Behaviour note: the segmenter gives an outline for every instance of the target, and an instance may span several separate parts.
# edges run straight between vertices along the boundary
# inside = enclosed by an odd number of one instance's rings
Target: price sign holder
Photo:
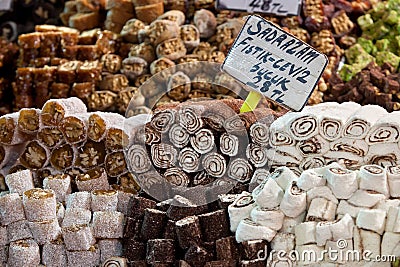
[[[301,8],[301,0],[216,0],[216,8],[236,11],[240,11],[252,13],[254,12],[267,14],[279,16],[288,16],[292,15],[294,16],[299,15]]]
[[[253,15],[248,17],[245,24],[236,39],[224,62],[221,67],[221,69],[236,79],[248,86],[249,90],[253,92],[249,95],[241,111],[244,112],[254,109],[260,99],[255,95],[260,94],[277,103],[291,110],[297,111],[301,111],[306,104],[328,63],[328,57],[321,53],[306,43],[286,32],[274,24],[257,15]]]

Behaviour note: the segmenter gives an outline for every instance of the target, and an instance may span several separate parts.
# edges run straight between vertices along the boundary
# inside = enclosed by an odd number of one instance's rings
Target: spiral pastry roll
[[[249,191],[251,192],[259,185],[265,180],[269,177],[270,173],[268,170],[260,168],[257,168],[254,172],[249,185]]]
[[[274,179],[272,179],[269,177],[253,190],[252,194],[256,203],[261,207],[264,208],[271,209],[276,207],[280,204],[284,194],[284,192]]]
[[[188,145],[190,136],[188,132],[187,132],[185,128],[178,124],[174,124],[170,129],[168,134],[169,140],[175,147],[179,148],[183,148]]]
[[[248,183],[251,178],[251,176],[253,172],[253,168],[250,163],[246,160],[242,158],[236,158],[229,163],[229,165],[227,173],[228,177],[234,180],[238,181],[242,183]]]
[[[369,151],[369,145],[364,141],[366,140],[360,140],[349,138],[339,138],[330,144],[330,152],[325,154],[326,157],[337,158],[346,158],[358,160],[360,158],[367,156]]]
[[[176,111],[172,109],[164,109],[166,110],[159,111],[154,114],[150,122],[151,127],[152,127],[156,130],[162,133],[167,133],[176,120]]]
[[[308,222],[303,222],[295,226],[294,230],[296,238],[296,247],[298,246],[316,243],[316,228],[317,222],[311,221],[306,221]]]
[[[385,144],[375,144],[370,146],[368,154],[364,159],[365,164],[371,164],[383,166],[396,166],[400,159],[400,152],[399,147],[397,143],[387,143]]]
[[[277,146],[279,147],[274,147],[267,150],[267,155],[269,162],[273,165],[282,166],[286,166],[287,164],[298,165],[299,165],[303,158],[298,150],[295,146]]]
[[[355,172],[348,170],[336,167],[328,167],[326,172],[326,176],[328,186],[336,197],[338,199],[349,199],[352,195],[358,188],[357,176]]]
[[[204,123],[202,119],[202,115],[205,109],[203,106],[199,105],[183,105],[179,110],[177,115],[179,124],[186,129],[189,134],[193,134],[195,133],[203,127]]]
[[[188,186],[190,182],[190,178],[188,176],[182,169],[175,167],[174,167],[166,170],[164,174],[165,179],[170,183],[175,186],[182,187],[186,187]]]
[[[311,189],[316,187],[323,186],[326,184],[326,180],[321,173],[319,173],[313,169],[309,169],[302,172],[297,181],[297,185],[298,185],[300,189],[307,191]]]
[[[358,207],[371,208],[377,204],[382,200],[386,199],[385,195],[375,192],[377,191],[362,190],[358,190],[347,200],[349,204],[353,205]]]
[[[387,167],[386,168],[387,177],[388,181],[388,185],[390,193],[390,196],[394,198],[399,197],[400,197],[400,166],[389,166]]]
[[[307,212],[306,220],[309,221],[330,221],[334,219],[335,218],[337,205],[334,203],[324,198],[314,198],[311,202]]]
[[[345,137],[355,139],[364,139],[370,130],[373,125],[380,119],[387,115],[387,111],[383,108],[379,106],[373,105],[366,105],[359,108],[354,114],[350,116],[343,128],[342,136]]]
[[[324,157],[320,156],[316,156],[314,157],[307,157],[302,160],[299,165],[299,169],[302,171],[305,171],[310,169],[319,168],[326,166],[326,161]],[[300,172],[299,176],[301,174]]]
[[[379,234],[380,235],[382,235],[385,229],[386,215],[386,211],[377,209],[362,209],[358,214],[356,219],[356,223],[357,227],[367,230],[369,230]]]
[[[307,140],[317,135],[319,131],[318,123],[317,121],[317,117],[313,114],[309,112],[295,112],[291,113],[288,113],[281,117],[287,122],[287,127],[288,131],[295,141],[302,141]]]
[[[241,242],[261,239],[266,240],[269,242],[275,237],[276,233],[276,231],[268,227],[260,225],[254,222],[250,219],[248,218],[244,218],[246,219],[241,220],[237,228],[235,236],[237,242]]]
[[[213,152],[213,153],[206,154],[202,160],[202,165],[205,171],[211,176],[217,177],[221,177],[226,173],[227,169],[226,162],[225,158],[221,155],[217,153]]]
[[[26,191],[34,188],[33,180],[32,171],[28,170],[22,170],[17,172],[6,175],[5,179],[5,183],[6,183],[10,193],[17,193],[21,195]]]
[[[284,115],[275,120],[270,126],[270,145],[274,147],[275,146],[291,146],[295,145],[296,141],[294,139],[289,133],[287,130],[287,120]]]
[[[222,154],[233,157],[238,155],[241,149],[240,149],[243,145],[241,141],[243,139],[240,139],[235,135],[227,133],[223,133],[220,137],[220,149],[222,153]]]
[[[169,168],[175,166],[177,159],[178,153],[176,149],[172,146],[168,144],[162,143],[160,144],[155,144],[151,146],[151,158],[154,165],[158,168],[162,168],[164,169]]]
[[[111,257],[103,261],[101,267],[128,267],[128,264],[126,258],[120,257]]]
[[[186,147],[180,151],[178,157],[178,161],[180,166],[184,171],[188,173],[192,173],[198,171],[200,164],[200,154],[199,154],[194,150],[192,148]]]
[[[358,173],[360,181],[359,184],[360,189],[369,190],[373,190],[388,196],[389,195],[389,191],[387,177],[386,170],[380,166],[376,165],[365,165],[360,168],[360,169]]]
[[[318,156],[324,155],[325,153],[329,151],[329,142],[323,138],[319,135],[316,135],[306,140],[300,141],[298,142],[296,146],[299,151],[300,151],[303,157]]]
[[[267,124],[268,123],[259,122],[255,122],[257,123],[252,124],[250,128],[250,132],[249,132],[251,139],[252,142],[264,147],[269,145],[269,140],[270,134],[269,127],[271,123]],[[271,117],[271,122],[273,121]]]
[[[45,189],[49,189],[53,190],[56,195],[56,198],[58,202],[65,202],[66,198],[67,195],[71,194],[71,179],[70,175],[66,174],[59,174],[55,175],[51,175],[46,177],[43,181],[43,188]]]
[[[253,143],[250,143],[247,147],[246,152],[246,156],[253,165],[258,168],[260,167],[264,167],[267,163],[268,159],[267,150],[267,148],[261,146]]]
[[[256,223],[260,225],[268,227],[273,230],[278,231],[282,228],[284,216],[283,212],[282,212],[277,208],[271,209],[259,208],[261,207],[256,207],[251,211],[250,216],[251,220]]]
[[[51,220],[56,219],[56,198],[55,194],[53,190],[45,189],[34,188],[26,191],[23,194],[23,202],[25,213],[27,220],[33,222]]]
[[[306,210],[306,192],[305,192],[299,188],[298,188],[297,184],[294,180],[291,184],[286,190],[282,200],[280,204],[280,208],[285,215],[293,218],[299,216],[302,212]]]
[[[214,135],[212,131],[208,129],[201,129],[191,136],[189,140],[190,140],[191,147],[197,152],[200,154],[205,154],[212,151],[214,149],[215,145],[215,139]]]
[[[400,138],[400,122],[399,124],[400,116],[400,112],[396,112],[389,113],[384,116],[375,123],[371,128],[365,139],[369,145],[387,143],[397,143]]]
[[[40,262],[40,255],[39,246],[34,240],[28,239],[26,240],[22,240],[11,242],[9,246],[8,265],[13,266],[39,266]]]
[[[149,157],[146,150],[143,146],[139,145],[132,145],[128,150],[126,153],[127,162],[128,166],[128,169],[135,173],[143,173],[149,170],[150,170],[151,166],[150,158]]]
[[[242,194],[238,195],[234,202],[228,206],[228,212],[230,220],[230,228],[232,232],[236,231],[237,227],[242,219],[249,217],[252,210],[256,205],[252,195],[251,194],[247,192],[243,192]]]

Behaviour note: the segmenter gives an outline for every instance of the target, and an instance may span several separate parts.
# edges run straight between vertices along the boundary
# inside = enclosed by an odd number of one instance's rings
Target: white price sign
[[[216,5],[217,9],[224,9],[249,12],[254,12],[270,14],[281,16],[298,15],[300,11],[301,1],[297,0],[217,0]]]
[[[0,0],[0,10],[2,10],[6,11],[11,10],[12,4],[12,0]]]
[[[299,112],[305,105],[313,90],[316,86],[328,62],[327,57],[309,45],[283,30],[274,24],[256,15],[248,16],[246,23],[237,37],[222,66],[224,71],[243,83],[249,86],[251,89],[288,108]]]

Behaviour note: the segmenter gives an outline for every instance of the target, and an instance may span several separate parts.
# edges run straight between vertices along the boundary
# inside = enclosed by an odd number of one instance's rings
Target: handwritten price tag
[[[263,13],[276,15],[281,16],[298,15],[300,11],[301,1],[297,0],[217,0],[216,5],[218,9],[224,9],[242,11]]]
[[[259,93],[281,105],[296,111],[300,111],[305,105],[313,90],[316,86],[328,62],[327,57],[310,46],[292,35],[284,31],[274,24],[256,15],[248,16],[247,21],[235,41],[229,53],[222,66],[222,70],[248,86],[254,91]]]

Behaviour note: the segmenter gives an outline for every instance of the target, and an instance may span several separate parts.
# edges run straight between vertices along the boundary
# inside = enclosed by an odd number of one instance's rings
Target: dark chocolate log
[[[85,169],[89,169],[95,167],[104,163],[104,161],[106,153],[104,145],[105,144],[101,142],[99,143],[91,141],[87,141],[84,146],[79,149],[78,152],[77,162],[76,165],[81,167]]]
[[[209,210],[207,206],[199,206],[194,204],[189,200],[186,198],[179,195],[175,195],[172,202],[171,201],[171,205],[167,211],[167,215],[169,219],[176,221],[177,221],[186,217],[200,214],[205,213]]]
[[[162,238],[163,231],[166,224],[167,218],[166,213],[155,209],[146,209],[144,214],[143,225],[142,223],[141,234],[143,240]]]
[[[243,251],[242,258],[242,259],[247,260],[254,260],[259,259],[259,251],[263,251],[262,255],[266,257],[268,257],[269,256],[264,254],[269,250],[268,247],[268,242],[265,240],[253,240],[251,241],[246,241],[241,243],[242,251]]]
[[[217,259],[220,260],[231,260],[238,261],[240,257],[238,244],[235,239],[236,238],[232,236],[230,237],[222,238],[216,241],[216,247]]]
[[[175,147],[179,148],[183,148],[188,145],[190,136],[188,132],[187,132],[185,128],[178,124],[174,124],[171,128],[168,135],[169,139],[169,140]]]
[[[131,199],[129,203],[129,207],[130,207],[128,215],[129,216],[133,218],[143,218],[145,213],[145,210],[149,208],[150,209],[154,209],[157,203],[154,201],[146,198],[140,197],[135,197]]]
[[[204,266],[206,262],[208,262],[212,260],[212,255],[211,255],[203,248],[196,245],[194,245],[190,247],[185,254],[184,259],[187,262],[191,265],[194,266]]]
[[[62,132],[57,128],[59,127],[44,127],[39,130],[37,137],[39,141],[40,142],[46,146],[50,148],[52,148],[58,145],[62,142],[64,141]]]
[[[216,177],[222,177],[225,173],[227,169],[226,162],[225,158],[221,155],[217,153],[214,152],[209,154],[205,155],[202,161],[202,165],[206,172],[210,175]]]
[[[249,162],[245,159],[241,158],[237,158],[233,160],[229,163],[229,164],[227,173],[228,177],[232,179],[242,183],[246,183],[250,181],[253,172],[253,168]]]
[[[179,166],[186,172],[190,173],[198,171],[200,164],[200,154],[199,154],[194,150],[192,148],[186,147],[180,151],[178,158]]]
[[[198,131],[194,134],[194,135],[190,137],[190,143],[194,150],[199,153],[201,154],[205,154],[211,151],[212,151],[215,146],[215,140],[214,135],[211,130],[207,129],[202,129]]]
[[[57,169],[58,170],[63,170],[72,166],[74,162],[74,150],[70,144],[65,144],[61,146],[54,149],[51,154],[50,158],[50,162],[53,168]]]
[[[169,168],[173,166],[175,166],[177,160],[178,154],[177,150],[172,146],[167,144],[155,144],[151,146],[151,158],[154,164],[157,168],[165,168],[163,169]]]
[[[252,144],[249,144],[246,150],[246,155],[250,162],[256,167],[262,167],[266,165],[268,160],[267,153],[267,148],[265,147],[260,146],[254,143],[250,143]]]
[[[136,241],[133,239],[127,239],[124,247],[125,251],[124,254],[126,258],[130,261],[137,261],[144,260],[146,256],[146,244],[141,242]]]
[[[177,238],[179,245],[182,249],[186,249],[193,245],[200,244],[201,242],[201,229],[199,220],[197,216],[190,216],[182,219],[176,222],[175,225],[176,232]]]
[[[166,239],[170,239],[177,240],[177,237],[175,228],[175,224],[176,222],[172,220],[168,220],[166,225],[164,235],[163,233],[163,238]]]
[[[147,246],[146,261],[148,264],[161,263],[173,263],[175,260],[175,249],[174,240],[168,239],[152,239],[147,242]]]
[[[144,131],[145,133],[145,143],[148,145],[156,144],[160,142],[161,140],[161,133],[156,130],[152,127],[151,128],[150,124],[146,124]]]
[[[181,169],[176,167],[172,167],[167,169],[164,174],[165,179],[170,183],[175,186],[182,187],[186,187],[189,185],[190,181],[190,180],[187,174]]]
[[[255,122],[250,128],[250,134],[249,132],[252,142],[253,142],[261,146],[267,146],[269,143],[269,127],[270,123],[268,124],[260,122]]]
[[[236,156],[240,153],[242,149],[241,146],[240,139],[235,135],[227,133],[223,133],[220,137],[220,149],[223,154],[231,157]]]
[[[126,157],[129,170],[135,173],[142,173],[146,172],[150,170],[151,164],[149,157],[146,150],[144,146],[138,145],[132,145],[128,150],[126,154]]]
[[[141,236],[140,234],[142,226],[143,220],[143,218],[137,217],[134,218],[130,217],[126,217],[125,223],[124,234],[124,238],[131,240],[141,240]]]
[[[204,110],[204,107],[198,105],[194,105],[188,106],[190,105],[186,106],[182,106],[178,112],[179,120],[179,124],[184,127],[185,127],[187,131],[191,134],[195,133],[203,127],[203,121],[201,118],[202,114]]]
[[[218,210],[210,213],[202,214],[198,216],[202,232],[202,236],[204,241],[209,242],[214,242],[219,239],[229,236],[229,224],[225,210]]]
[[[150,124],[154,129],[162,133],[166,133],[175,122],[176,111],[175,110],[165,109],[167,110],[160,111],[155,113],[152,118]]]
[[[127,169],[124,152],[120,151],[116,151],[118,152],[112,152],[107,154],[105,158],[105,169],[108,175],[112,177],[115,177],[124,173]]]

